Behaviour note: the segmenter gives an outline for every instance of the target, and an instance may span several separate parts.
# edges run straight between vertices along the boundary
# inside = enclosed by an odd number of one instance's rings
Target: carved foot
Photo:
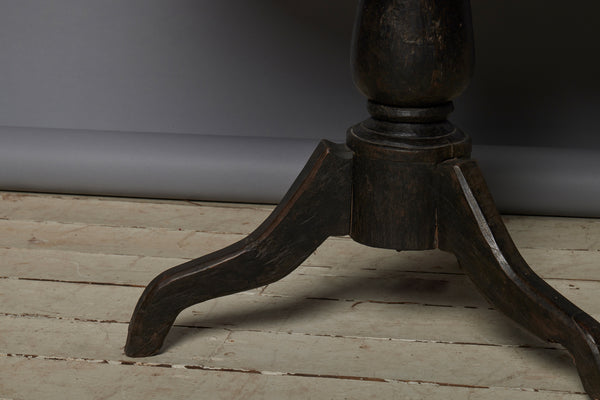
[[[497,211],[476,163],[471,161],[449,163],[441,167],[439,210],[439,247],[456,255],[459,263],[472,280],[495,307],[526,328],[543,339],[561,344],[572,354],[585,389],[592,399],[600,399],[600,324],[564,297],[533,272],[521,256],[511,239]]]
[[[281,279],[292,271],[304,260],[329,236],[348,234],[349,228],[352,154],[345,146],[322,141],[289,191],[268,219],[246,238],[224,249],[170,269],[157,276],[147,287],[138,302],[130,323],[125,352],[128,356],[137,357],[149,356],[157,353],[177,316],[183,309],[206,300],[262,286]]]

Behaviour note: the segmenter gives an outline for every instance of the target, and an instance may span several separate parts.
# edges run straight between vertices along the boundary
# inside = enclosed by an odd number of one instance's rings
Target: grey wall
[[[471,86],[459,103],[457,120],[470,132],[477,144],[492,144],[600,149],[600,114],[596,111],[600,104],[600,24],[596,21],[600,10],[600,3],[587,0],[575,0],[567,3],[555,0],[472,0],[476,38],[477,56],[476,75]]]
[[[0,125],[82,129],[227,135],[319,138],[323,136],[342,140],[348,123],[364,117],[363,102],[352,86],[348,64],[348,52],[354,5],[349,2],[328,2],[331,8],[322,9],[312,16],[309,8],[299,7],[293,1],[197,0],[51,0],[0,0]],[[326,21],[328,14],[335,23],[330,26]]]
[[[343,142],[346,127],[365,118],[364,100],[352,86],[348,58],[355,1],[229,0],[95,0],[0,0],[0,188],[4,189],[243,201],[278,202],[320,137]],[[596,134],[600,96],[599,26],[595,22],[600,3],[574,0],[566,8],[562,1],[473,0],[478,59],[476,75],[470,88],[456,103],[455,121],[481,145],[474,150],[503,211],[600,216],[600,195],[596,190],[600,168],[600,137]]]

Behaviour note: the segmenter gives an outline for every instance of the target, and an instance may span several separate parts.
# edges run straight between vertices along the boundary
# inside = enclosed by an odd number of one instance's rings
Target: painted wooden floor
[[[161,270],[220,248],[244,237],[266,217],[273,207],[265,206],[1,193],[0,210],[0,398],[11,399],[440,399],[587,400],[569,355],[561,348],[536,339],[493,310],[460,271],[453,256],[437,251],[401,253],[364,247],[346,238],[331,238],[296,271],[276,284],[196,305],[181,314],[160,356],[132,360],[123,354],[128,320],[143,287]],[[525,258],[549,283],[598,319],[600,314],[600,220],[538,217],[506,217],[508,227]]]

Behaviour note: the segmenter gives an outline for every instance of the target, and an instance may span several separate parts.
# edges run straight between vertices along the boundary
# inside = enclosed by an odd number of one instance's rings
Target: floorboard
[[[255,228],[274,207],[268,206],[13,193],[0,193],[0,399],[76,398],[81,399],[193,398],[230,399],[467,399],[586,399],[570,357],[564,349],[537,339],[491,308],[461,271],[453,256],[439,251],[401,252],[363,247],[346,237],[330,238],[292,274],[272,285],[209,301],[183,311],[168,337],[164,352],[154,357],[130,360],[123,352],[128,320],[143,287],[160,271],[238,241]],[[600,221],[594,219],[505,216],[507,226],[528,263],[548,282],[589,313],[600,319]]]

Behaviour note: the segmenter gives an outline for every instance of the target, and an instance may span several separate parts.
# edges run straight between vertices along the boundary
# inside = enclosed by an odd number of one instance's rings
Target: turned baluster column
[[[469,0],[362,0],[359,6],[352,47],[352,59],[355,84],[368,99],[368,110],[373,117],[349,129],[347,141],[349,147],[355,152],[353,185],[352,238],[361,243],[377,247],[411,250],[436,248],[436,217],[432,165],[456,157],[469,157],[470,143],[467,136],[446,120],[453,109],[452,101],[466,88],[473,71],[474,53]]]
[[[453,109],[452,102],[466,87],[473,70],[473,40],[469,0],[361,0],[353,41],[354,82],[367,98],[371,118],[349,129],[345,146],[324,141],[319,145],[281,203],[267,219],[246,238],[223,249],[172,268],[158,275],[147,287],[133,312],[125,352],[131,356],[148,356],[158,352],[177,315],[186,307],[214,298],[258,287],[281,279],[297,267],[329,236],[350,234],[353,239],[366,245],[401,250],[420,250],[437,248],[454,253],[464,271],[494,307],[541,338],[562,344],[573,356],[584,386],[591,398],[600,399],[600,324],[565,298],[534,273],[520,255],[502,222],[476,163],[470,159],[470,139],[446,119]]]

